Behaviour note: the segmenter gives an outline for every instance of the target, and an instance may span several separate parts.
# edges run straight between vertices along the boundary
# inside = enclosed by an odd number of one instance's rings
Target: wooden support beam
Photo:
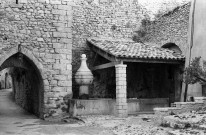
[[[93,51],[95,54],[92,64],[92,66],[94,66],[96,61],[97,60],[99,55],[95,52]]]
[[[90,44],[89,46],[90,48],[91,49],[98,54],[103,57],[110,61],[118,61],[117,58],[110,54],[104,51],[99,48],[96,47]]]
[[[96,66],[91,70],[96,70],[103,69],[107,68],[112,67],[118,64],[121,64],[121,62],[112,62],[104,64],[97,66]]]

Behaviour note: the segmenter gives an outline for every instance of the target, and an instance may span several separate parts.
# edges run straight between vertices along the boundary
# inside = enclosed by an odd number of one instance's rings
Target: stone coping
[[[167,98],[138,98],[140,99],[134,98],[127,98],[128,103],[129,102],[134,101],[155,101],[153,102],[158,101],[156,102],[160,101],[164,101],[169,99]],[[96,100],[94,101],[99,100],[115,100],[117,99],[107,98],[91,98],[87,99],[69,99],[72,100],[79,100],[84,101],[82,100],[89,101]]]
[[[155,108],[152,110],[156,111],[160,111],[164,112],[165,111],[166,112],[170,110],[180,110],[182,108],[172,107],[166,107],[162,108]]]
[[[134,98],[127,98],[127,103],[134,102],[134,101],[138,102],[145,101],[151,101],[157,104],[160,103],[164,102],[165,101],[170,99],[166,98],[138,98],[140,99]],[[104,100],[117,100],[113,98],[90,98],[88,99],[71,99],[69,100],[78,101],[78,100],[85,101],[89,101]]]
[[[93,101],[100,100],[115,100],[117,99],[107,98],[91,98],[87,99],[69,99],[72,100],[79,100],[84,101],[82,100],[86,101],[90,101],[95,100]]]
[[[204,102],[177,102],[173,103],[175,104],[180,107],[171,107],[157,108],[152,109],[155,111],[166,112],[172,110],[181,110],[182,108],[183,107],[184,107],[185,104],[186,106],[189,105],[202,104],[203,106]],[[182,104],[183,106],[181,106]]]
[[[193,104],[204,104],[201,102],[175,102],[174,104],[178,105],[182,105]]]
[[[140,102],[145,103],[143,102],[147,103],[147,102],[151,103],[152,101],[152,105],[154,103],[159,104],[160,103],[167,102],[170,100],[167,98],[141,98],[139,99],[127,99],[127,101],[128,103],[133,102],[138,102],[142,103]]]
[[[194,99],[201,100],[206,100],[206,97],[194,97]]]

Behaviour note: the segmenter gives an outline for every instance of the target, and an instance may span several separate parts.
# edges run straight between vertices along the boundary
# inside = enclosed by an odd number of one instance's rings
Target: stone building
[[[78,68],[80,63],[80,55],[85,52],[88,57],[88,62],[89,68],[93,68],[95,63],[96,51],[91,51],[88,40],[90,37],[107,38],[114,38],[118,40],[131,40],[135,32],[141,25],[141,21],[146,15],[144,11],[139,5],[137,0],[48,0],[1,0],[0,15],[0,64],[1,70],[7,68],[11,68],[10,73],[11,73],[14,96],[17,103],[30,112],[34,113],[41,118],[45,118],[68,112],[68,99],[74,98],[78,98],[78,87],[72,77]],[[118,116],[126,116],[125,108],[127,108],[126,99],[126,86],[121,86],[121,81],[127,81],[120,78],[118,88],[115,80],[115,76],[114,72],[124,72],[119,76],[124,76],[126,68],[122,63],[117,63],[115,70],[101,70],[101,73],[93,72],[96,80],[91,88],[91,97],[105,97],[116,98],[116,90],[123,90],[123,93],[117,93],[124,97],[119,96],[116,100],[119,104],[115,105],[119,109]],[[145,41],[155,43],[159,47],[167,43],[171,43],[176,45],[175,47],[170,45],[168,46],[173,49],[177,46],[184,54],[186,27],[177,27],[184,30],[173,32],[166,26],[164,31],[159,27],[163,24],[155,23],[146,27],[147,33]],[[166,20],[178,26],[176,21],[180,21],[185,26],[187,22],[187,15],[188,11],[184,11],[182,15],[176,14],[184,17],[179,20]],[[177,11],[186,9],[189,5],[184,6],[175,10],[170,14],[163,16],[160,22],[164,23],[165,19],[174,16],[174,19]],[[156,31],[158,29],[172,34],[162,39],[158,38],[166,34]],[[100,61],[104,63],[109,61],[104,58],[98,56]],[[141,84],[130,89],[142,88]],[[152,35],[151,30],[154,30],[156,34]],[[179,38],[175,34],[184,35]],[[169,51],[169,55],[173,56],[172,52]],[[137,93],[134,98],[139,98]],[[131,91],[128,96],[133,95]],[[146,98],[144,91],[142,95]],[[156,97],[154,93],[151,97]],[[158,63],[155,69],[158,69]],[[140,66],[140,69],[145,68]],[[131,70],[137,70],[131,68]]]
[[[145,25],[143,27],[146,33],[144,37],[141,38],[146,42],[151,42],[156,44],[160,47],[165,47],[169,48],[173,46],[173,50],[175,48],[174,47],[182,52],[182,54],[186,56],[187,62],[188,64],[188,55],[189,49],[188,49],[191,39],[189,31],[189,21],[189,17],[191,17],[191,13],[190,10],[191,6],[191,2],[188,2],[188,3],[178,7],[171,11],[156,19],[156,20]],[[196,97],[202,96],[201,87],[198,83],[194,85],[190,86],[187,93],[188,96],[198,96]],[[181,99],[179,100],[183,101],[184,99],[185,86],[183,82],[181,93]],[[204,54],[199,52],[200,51],[197,51],[192,53],[197,54],[193,56],[194,59],[194,56],[204,56]],[[204,47],[197,47],[199,48],[195,50],[201,49],[199,50],[204,50]],[[202,0],[198,2],[202,3]],[[183,70],[182,68],[182,72],[183,74]],[[199,42],[198,39],[197,42]],[[197,27],[196,25],[195,28]]]
[[[67,100],[73,97],[72,86],[72,64],[74,73],[79,65],[79,57],[82,52],[86,52],[91,59],[92,56],[86,43],[86,39],[91,36],[99,36],[121,38],[131,38],[134,30],[139,25],[142,18],[144,18],[143,11],[139,6],[136,0],[130,1],[132,0],[115,1],[111,0],[94,0],[92,1],[86,0],[10,0],[1,0],[0,15],[0,49],[1,58],[0,59],[1,70],[7,68],[11,68],[10,72],[12,77],[14,97],[17,103],[27,110],[33,113],[41,118],[45,118],[63,113],[67,111]]]
[[[172,49],[171,47],[173,46],[173,50],[176,45],[176,49],[181,50],[182,54],[186,56],[186,66],[188,66],[190,61],[194,58],[200,56],[201,56],[204,61],[205,58],[204,51],[204,41],[201,41],[205,38],[202,36],[204,32],[203,30],[204,22],[203,18],[201,16],[203,12],[205,2],[200,0],[196,6],[197,8],[194,9],[194,1],[188,3],[178,7],[173,10],[168,12],[162,16],[161,16],[154,21],[150,22],[147,22],[147,24],[142,26],[145,33],[146,33],[144,37],[140,38],[145,42],[155,43],[157,46]],[[189,85],[188,90],[188,96],[193,96],[198,97],[202,96],[202,86],[197,83],[193,85]],[[181,95],[181,101],[185,100],[184,99],[185,86],[184,83],[182,88]],[[196,33],[191,37],[191,29],[194,25],[194,30]],[[196,23],[192,25],[192,18],[195,18]],[[192,10],[195,10],[195,17],[192,16]],[[202,33],[197,36],[195,35],[198,33]],[[195,46],[190,48],[191,44]],[[199,21],[201,17],[202,21]],[[194,38],[194,42],[193,44],[193,40],[192,38]],[[190,20],[188,19],[191,18]]]
[[[152,102],[160,106],[162,105],[153,99],[168,98],[169,102],[165,101],[165,105],[182,100],[181,99],[183,70],[184,66],[184,59],[175,65],[170,63],[175,62],[171,58],[161,57],[161,52],[157,58],[154,53],[158,50],[150,49],[154,46],[164,49],[173,51],[172,56],[185,55],[187,46],[187,37],[189,17],[190,7],[190,3],[187,3],[172,10],[157,18],[153,21],[148,21],[150,20],[143,21],[141,29],[144,33],[140,40],[142,40],[139,46],[151,46],[148,50],[141,48],[140,50],[135,47],[129,47],[134,45],[131,41],[125,41],[125,38],[123,39],[110,35],[117,40],[116,41],[108,37],[101,37],[88,39],[88,44],[95,54],[93,63],[94,67],[93,72],[96,80],[94,82],[94,97],[116,98],[117,109],[123,112],[126,107],[129,113],[135,110],[140,112],[142,108],[150,108],[151,111],[153,106],[148,106]],[[126,74],[126,78],[118,79],[118,76],[125,76],[125,75],[118,75],[118,63],[121,67],[121,72],[126,73]],[[140,101],[135,101],[137,107],[135,109],[131,107],[133,101],[130,99],[140,99]],[[141,51],[143,51],[145,56],[141,57]],[[94,108],[93,113],[99,113]],[[82,112],[77,109],[77,113],[81,114]],[[86,106],[82,101],[80,104]],[[161,60],[165,60],[163,65]],[[149,101],[144,101],[145,99],[149,99]],[[143,104],[138,104],[137,102],[141,102]],[[120,79],[121,83],[117,83]],[[118,96],[123,94],[125,96]],[[117,106],[119,102],[121,105]],[[99,110],[99,112],[103,111],[104,110]],[[134,30],[132,34],[135,34]],[[78,106],[80,105],[76,104],[74,105]],[[132,38],[130,34],[130,39]]]
[[[54,0],[9,0],[11,1],[1,0],[0,14],[0,49],[0,64],[1,70],[7,68],[11,68],[11,73],[13,84],[13,90],[15,99],[18,104],[30,112],[42,118],[44,118],[66,112],[67,104],[67,99],[72,97],[71,63],[72,43],[72,8],[69,0],[62,0],[58,1]]]
[[[174,44],[179,47],[179,48],[185,56],[187,44],[187,37],[189,21],[190,5],[191,5],[190,2],[186,4],[185,5],[179,6],[172,10],[167,12],[161,16],[157,18],[153,21],[151,21],[142,26],[146,34],[145,35],[142,39],[145,42],[153,43],[160,47],[164,46],[166,44],[171,43],[169,44]]]

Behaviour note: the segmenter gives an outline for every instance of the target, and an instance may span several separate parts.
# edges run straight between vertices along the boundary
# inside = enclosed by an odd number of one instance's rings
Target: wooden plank
[[[120,62],[111,62],[109,63],[104,64],[97,66],[96,66],[91,70],[96,70],[103,69],[115,66],[116,65],[122,63]]]

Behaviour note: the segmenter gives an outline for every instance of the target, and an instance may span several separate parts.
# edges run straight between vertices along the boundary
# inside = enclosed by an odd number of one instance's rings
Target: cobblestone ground
[[[146,115],[130,116],[124,119],[122,118],[117,118],[113,116],[103,116],[97,115],[85,116],[74,118],[70,118],[67,116],[64,117],[64,122],[48,122],[41,120],[34,116],[26,112],[14,103],[10,98],[8,90],[0,90],[0,135],[12,135],[10,134],[19,135],[181,135],[179,134],[188,135],[193,135],[191,131],[190,134],[186,134],[189,129],[184,129],[178,130],[173,128],[167,127],[162,127],[157,124],[154,120],[154,115]],[[203,135],[201,134],[195,134],[198,135]]]
[[[206,106],[202,107],[201,106],[198,110],[194,111],[194,110],[190,112],[186,112],[181,114],[176,114],[164,117],[162,121],[162,125],[175,129],[169,132],[170,135],[206,135]]]
[[[164,128],[157,125],[153,120],[154,115],[139,115],[137,116],[129,116],[128,118],[124,119],[117,118],[113,116],[89,116],[82,117],[82,121],[83,120],[85,119],[86,125],[89,127],[103,127],[106,133],[107,132],[116,135],[167,135],[167,132],[171,130],[168,128]],[[86,119],[84,118],[86,117]],[[104,133],[103,131],[102,133]]]

